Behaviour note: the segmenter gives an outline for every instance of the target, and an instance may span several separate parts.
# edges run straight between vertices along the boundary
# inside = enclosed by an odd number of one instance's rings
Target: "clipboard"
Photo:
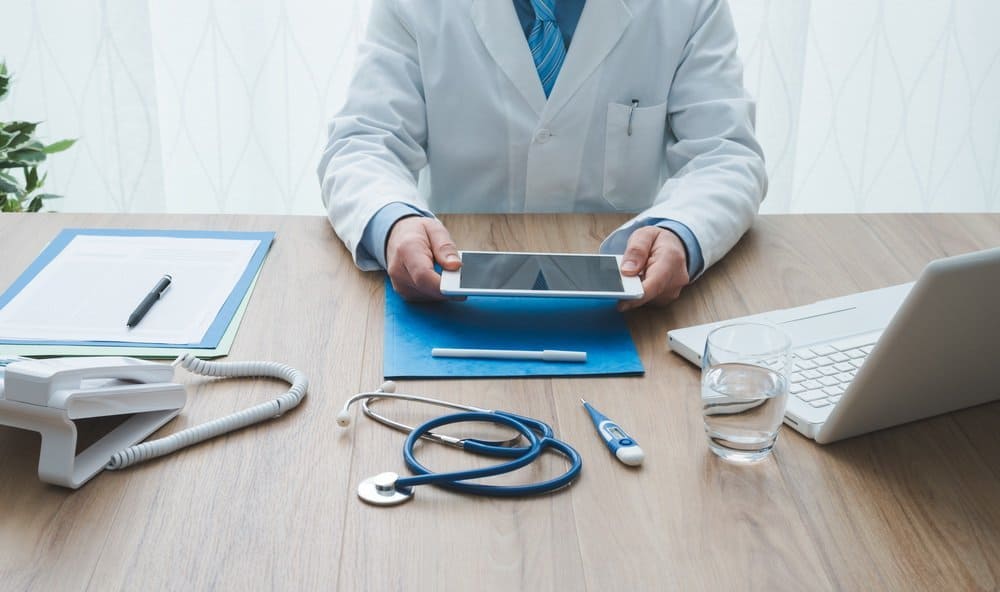
[[[274,232],[249,232],[182,230],[100,229],[63,229],[45,248],[28,267],[0,297],[0,311],[20,294],[75,238],[83,236],[118,237],[157,237],[183,241],[187,239],[210,239],[252,241],[256,244],[244,268],[231,288],[203,334],[197,340],[181,343],[64,339],[12,339],[0,338],[0,353],[26,355],[141,355],[171,357],[179,350],[198,350],[199,355],[225,355],[230,346],[265,257],[275,236]]]

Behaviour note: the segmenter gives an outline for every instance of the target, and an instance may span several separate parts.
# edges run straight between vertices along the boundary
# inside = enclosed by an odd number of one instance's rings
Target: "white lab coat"
[[[700,241],[706,269],[724,255],[751,225],[767,187],[762,152],[753,135],[755,106],[744,90],[731,15],[725,0],[587,0],[551,96],[547,101],[511,0],[376,0],[345,105],[329,126],[329,141],[319,167],[323,198],[333,227],[363,270],[378,265],[358,244],[372,216],[389,202],[402,201],[426,212],[627,212],[640,214],[605,240],[602,251],[621,252],[631,231],[651,218],[670,218],[684,223]],[[640,101],[630,116],[631,101]]]

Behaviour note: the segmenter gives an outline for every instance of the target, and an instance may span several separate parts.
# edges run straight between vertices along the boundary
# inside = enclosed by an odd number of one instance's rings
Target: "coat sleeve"
[[[431,215],[417,188],[417,175],[426,163],[426,112],[415,38],[399,16],[392,0],[374,0],[364,41],[359,46],[356,69],[343,107],[329,125],[327,143],[318,168],[323,202],[333,227],[361,269],[376,269],[379,264],[359,246],[365,229],[374,215],[390,202],[407,203],[427,215]]]
[[[767,180],[762,150],[754,135],[755,106],[742,85],[742,66],[736,54],[737,39],[727,0],[703,0],[696,16],[668,96],[668,137],[665,157],[670,177],[660,190],[653,205],[610,235],[601,247],[603,252],[622,252],[631,232],[655,219],[673,219],[686,225],[696,237],[702,249],[705,269],[721,259],[751,226],[766,192]]]

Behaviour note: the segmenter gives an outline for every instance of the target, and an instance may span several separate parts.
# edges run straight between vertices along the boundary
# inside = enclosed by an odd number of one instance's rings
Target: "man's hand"
[[[461,267],[461,261],[458,255],[457,248],[446,228],[437,219],[418,216],[402,218],[394,224],[387,239],[386,250],[387,271],[390,277],[393,287],[404,299],[414,301],[445,300],[440,291],[441,276],[433,269],[436,261],[444,270],[455,271]]]
[[[682,288],[689,282],[686,258],[686,252],[682,242],[673,232],[656,226],[647,226],[634,231],[629,239],[622,261],[622,274],[626,276],[641,276],[644,293],[643,299],[622,301],[618,303],[618,311],[626,311],[648,303],[659,306],[665,305],[679,297]]]

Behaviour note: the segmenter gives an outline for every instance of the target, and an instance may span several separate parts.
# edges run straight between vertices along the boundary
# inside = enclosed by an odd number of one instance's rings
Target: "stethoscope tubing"
[[[514,419],[493,413],[467,412],[441,416],[430,420],[419,426],[409,434],[404,445],[404,459],[407,465],[417,476],[401,478],[397,481],[397,488],[428,484],[449,485],[456,482],[493,476],[513,471],[533,462],[542,452],[541,440],[532,430]],[[423,434],[437,427],[454,423],[473,422],[477,421],[505,425],[515,429],[528,440],[529,445],[520,449],[524,452],[512,460],[487,467],[447,473],[434,473],[415,460],[414,447]],[[482,452],[494,456],[492,450]]]
[[[404,446],[404,460],[410,470],[417,475],[398,479],[396,485],[399,490],[406,490],[417,485],[430,484],[466,494],[495,497],[520,497],[540,495],[560,489],[570,484],[582,469],[582,460],[577,451],[567,444],[554,438],[551,428],[542,422],[500,411],[459,413],[442,416],[428,421],[414,429],[408,436]],[[444,424],[478,421],[505,425],[516,430],[528,440],[529,446],[517,447],[497,446],[473,440],[464,440],[463,449],[480,454],[503,457],[515,457],[511,461],[484,468],[446,473],[435,473],[417,461],[414,452],[415,444],[427,432]],[[508,473],[532,463],[547,448],[551,448],[566,456],[571,466],[563,475],[546,481],[523,485],[508,485],[500,486],[465,482],[470,480]]]

